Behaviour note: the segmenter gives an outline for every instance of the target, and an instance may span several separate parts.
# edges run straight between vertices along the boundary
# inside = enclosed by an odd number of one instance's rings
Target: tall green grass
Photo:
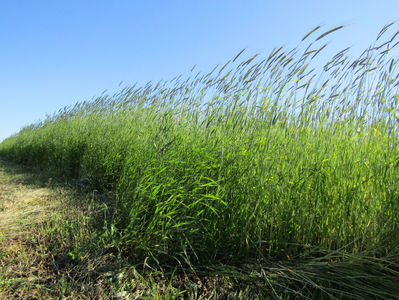
[[[208,73],[193,73],[188,77],[148,84],[142,87],[126,87],[117,95],[100,97],[90,102],[82,102],[60,111],[41,122],[27,127],[0,144],[0,154],[21,163],[49,169],[71,178],[89,178],[94,189],[114,191],[116,213],[110,228],[122,252],[133,257],[149,257],[159,262],[195,265],[214,262],[235,263],[275,258],[286,259],[332,251],[341,251],[352,255],[360,253],[382,257],[398,253],[399,237],[399,220],[398,73],[396,56],[397,34],[391,34],[392,27],[386,26],[373,44],[356,59],[351,58],[347,48],[323,63],[324,41],[334,30],[323,33],[317,27],[294,49],[279,48],[263,59],[257,56],[243,58],[243,53]]]

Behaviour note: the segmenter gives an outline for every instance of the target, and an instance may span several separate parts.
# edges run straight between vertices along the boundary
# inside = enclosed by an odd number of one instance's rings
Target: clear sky
[[[295,46],[308,31],[318,25],[323,25],[326,31],[340,24],[349,26],[329,37],[332,49],[341,50],[350,45],[359,52],[370,44],[384,25],[399,19],[399,0],[376,1],[366,0],[303,1],[231,0],[148,0],[144,1],[124,0],[72,0],[64,1],[0,0],[0,141],[11,134],[18,132],[21,127],[32,123],[68,105],[98,96],[106,89],[111,93],[118,91],[118,85],[122,80],[125,84],[142,83],[152,80],[170,79],[179,74],[186,74],[197,63],[197,70],[205,72],[235,56],[242,48],[247,48],[246,53],[268,55],[273,48],[281,46]]]

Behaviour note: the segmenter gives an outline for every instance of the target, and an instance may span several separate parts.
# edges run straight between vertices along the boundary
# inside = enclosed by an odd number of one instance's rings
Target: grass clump
[[[134,262],[145,260],[162,268],[166,266],[197,269],[209,265],[239,266],[248,263],[264,266],[259,271],[275,296],[316,294],[343,297],[394,297],[398,291],[372,288],[383,277],[391,287],[397,284],[399,227],[398,69],[396,57],[397,33],[383,40],[389,33],[390,25],[383,28],[376,41],[356,59],[350,59],[347,48],[336,54],[321,67],[316,61],[323,53],[325,36],[339,29],[320,33],[318,28],[305,37],[303,42],[292,50],[276,49],[263,61],[256,56],[240,61],[240,55],[207,74],[197,73],[186,79],[179,77],[167,82],[149,83],[142,87],[126,87],[116,95],[102,97],[67,108],[39,123],[27,127],[0,144],[0,154],[18,162],[58,172],[65,177],[88,181],[91,188],[101,191],[111,191],[115,196],[113,211],[104,227],[120,255]],[[291,264],[306,259],[305,268],[265,267],[270,263],[282,260]],[[279,281],[272,281],[273,270],[277,270]],[[319,271],[326,269],[333,275],[327,276]],[[348,265],[358,266],[354,272]]]

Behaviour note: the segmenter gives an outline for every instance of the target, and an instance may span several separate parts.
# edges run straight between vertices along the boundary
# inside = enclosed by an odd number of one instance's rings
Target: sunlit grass
[[[375,43],[356,59],[349,58],[347,49],[338,53],[320,69],[316,61],[323,56],[325,34],[316,29],[298,47],[291,50],[277,49],[264,59],[255,56],[241,61],[242,54],[207,74],[197,73],[186,79],[178,78],[168,82],[150,83],[143,87],[126,87],[118,95],[101,97],[92,102],[83,102],[67,108],[39,123],[27,127],[0,145],[0,154],[18,162],[53,170],[72,178],[88,178],[95,189],[113,191],[116,197],[116,214],[108,228],[123,255],[150,259],[156,263],[191,267],[219,263],[238,264],[243,262],[323,256],[329,253],[393,258],[398,253],[399,221],[398,74],[396,55],[397,38],[385,27]]]

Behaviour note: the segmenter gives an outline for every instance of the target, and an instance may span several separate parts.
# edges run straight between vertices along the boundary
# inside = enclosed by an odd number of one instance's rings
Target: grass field
[[[70,258],[78,264],[101,247],[125,262],[164,276],[188,274],[214,282],[221,276],[220,286],[233,289],[236,297],[260,297],[291,298],[295,297],[360,299],[374,297],[384,299],[399,297],[399,113],[398,72],[396,54],[397,34],[387,25],[372,45],[357,58],[351,58],[347,48],[323,63],[324,40],[341,27],[325,32],[316,27],[295,49],[277,48],[265,59],[255,56],[244,59],[245,51],[209,73],[194,73],[189,77],[125,88],[114,96],[104,96],[66,108],[40,122],[26,127],[0,144],[0,155],[10,160],[50,172],[71,182],[83,193],[107,194],[113,201],[97,202],[103,208],[91,235],[96,238],[82,238],[69,252]],[[192,292],[182,288],[171,289],[185,297],[199,298],[194,287]]]

